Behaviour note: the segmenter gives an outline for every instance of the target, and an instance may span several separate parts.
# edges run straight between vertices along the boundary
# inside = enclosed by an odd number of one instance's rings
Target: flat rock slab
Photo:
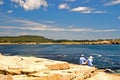
[[[59,61],[51,60],[42,58],[30,57],[11,56],[6,56],[0,55],[0,74],[2,74],[2,77],[0,75],[1,78],[3,77],[4,78],[6,75],[6,79],[3,79],[3,80],[79,80],[83,80],[93,75],[96,70],[96,68],[92,67],[78,65],[67,63],[69,62]],[[11,78],[7,79],[7,77],[9,77]],[[9,75],[11,76],[8,76]]]

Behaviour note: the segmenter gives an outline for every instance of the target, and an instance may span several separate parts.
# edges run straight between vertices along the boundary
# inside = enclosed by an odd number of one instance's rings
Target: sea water
[[[100,45],[73,45],[57,44],[40,44],[36,45],[32,44],[28,45],[27,43],[27,45],[23,44],[17,44],[15,45],[0,45],[0,52],[5,55],[11,55],[28,56],[33,56],[42,58],[46,58],[56,60],[65,61],[76,64],[79,64],[79,58],[81,54],[84,54],[86,59],[90,56],[90,55],[94,57],[93,60],[94,60],[93,64],[98,68],[114,70],[114,72],[120,73],[120,45],[116,44],[116,45],[111,44],[111,45],[106,44]]]

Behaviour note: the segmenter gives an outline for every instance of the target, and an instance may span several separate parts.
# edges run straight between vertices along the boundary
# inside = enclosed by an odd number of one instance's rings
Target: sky
[[[47,38],[54,39],[60,39],[79,40],[87,40],[106,39],[113,39],[120,38],[120,0],[0,0],[0,36],[11,36],[28,35],[32,35],[43,36]]]

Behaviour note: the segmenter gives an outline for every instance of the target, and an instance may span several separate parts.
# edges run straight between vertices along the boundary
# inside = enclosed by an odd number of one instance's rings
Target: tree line
[[[49,39],[42,36],[33,36],[29,35],[25,35],[23,36],[0,36],[0,43],[33,43],[31,42],[40,43],[45,43],[53,41],[52,39]]]

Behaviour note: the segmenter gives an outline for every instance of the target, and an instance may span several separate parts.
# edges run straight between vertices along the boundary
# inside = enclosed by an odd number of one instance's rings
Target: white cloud
[[[71,28],[69,29],[65,29],[65,31],[69,31],[80,32],[113,32],[117,30],[111,29],[107,30],[109,29],[101,30],[100,30],[89,28]]]
[[[53,39],[84,39],[88,38],[89,39],[93,39],[92,37],[94,36],[94,40],[95,39],[105,38],[109,36],[111,37],[109,38],[112,38],[110,33],[118,32],[117,33],[117,35],[113,35],[113,39],[114,38],[119,36],[119,28],[118,30],[112,29],[106,29],[100,30],[102,29],[85,28],[81,28],[73,26],[69,27],[69,25],[67,28],[63,27],[56,26],[43,24],[27,20],[13,19],[14,18],[11,19],[11,18],[6,21],[4,21],[4,23],[8,22],[7,23],[12,25],[6,26],[8,25],[0,25],[0,31],[1,29],[0,35],[12,35],[10,36],[17,35],[39,35],[47,37]],[[101,34],[105,36],[101,37],[100,36]],[[87,36],[84,36],[85,35]]]
[[[30,30],[43,31],[47,30],[48,31],[68,31],[81,32],[113,32],[117,30],[111,29],[100,30],[89,28],[76,28],[74,27],[70,28],[72,27],[66,28],[59,27],[55,26],[52,26],[44,24],[34,22],[25,20],[16,20],[12,22],[22,23],[20,24],[22,24],[21,27],[16,27],[20,29]],[[13,26],[10,28],[15,28]],[[7,26],[7,28],[8,28],[8,27]]]
[[[120,19],[120,16],[117,18]]]
[[[93,30],[90,32],[114,32],[118,30],[111,29],[107,29],[105,30]]]
[[[65,29],[59,27],[53,26],[48,25],[34,22],[25,20],[13,20],[15,21],[10,21],[14,23],[19,23],[19,25],[18,29],[31,30],[42,31],[46,30],[51,31],[59,31],[60,30],[61,31]]]
[[[10,26],[0,26],[0,29],[14,29],[12,30],[16,29],[20,30],[18,29],[22,30],[20,29],[24,30],[28,30],[29,32],[29,30],[36,31],[55,31],[62,32],[60,31],[64,32],[62,31],[67,32],[111,32],[118,31],[113,29],[109,29],[99,30],[100,29],[96,30],[98,29],[86,28],[82,28],[70,27],[66,28],[55,26],[43,24],[31,21],[25,20],[18,20],[20,19],[17,20],[15,19],[10,21],[7,23],[12,23],[19,24],[17,27],[16,25]]]
[[[17,27],[13,26],[0,26],[0,29],[15,29]]]
[[[105,3],[105,6],[116,5],[116,4],[120,4],[120,0],[113,0],[107,3]]]
[[[7,12],[10,14],[11,13],[13,13],[13,10],[8,10]]]
[[[98,14],[103,13],[105,13],[105,11],[99,11],[89,7],[76,7],[78,8],[74,8],[70,9],[70,11],[75,12],[79,12],[84,14],[93,13],[100,13]]]
[[[74,8],[70,10],[70,11],[83,13],[91,13],[94,9],[87,7],[76,7],[78,8]]]
[[[0,5],[3,5],[5,3],[1,0],[0,1]]]
[[[99,13],[97,14],[106,13],[105,11],[104,11],[95,11],[92,13]]]
[[[12,2],[16,2],[17,3],[26,10],[32,10],[40,8],[42,6],[47,7],[48,5],[46,1],[47,0],[11,0]]]
[[[57,7],[60,9],[69,9],[70,8],[68,4],[64,3],[66,4],[61,4]]]
[[[13,6],[16,8],[18,8],[18,6],[16,5]]]

